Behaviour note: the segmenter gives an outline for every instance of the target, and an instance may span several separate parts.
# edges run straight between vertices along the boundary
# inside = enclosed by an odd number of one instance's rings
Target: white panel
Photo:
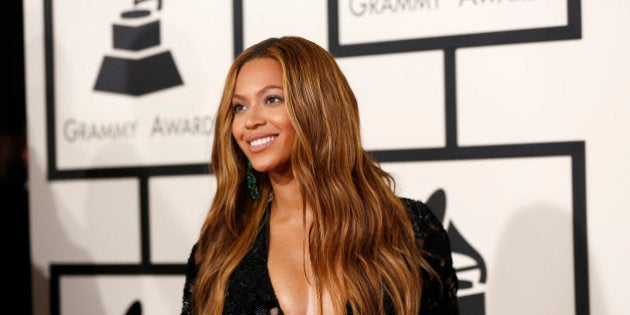
[[[434,37],[442,36],[505,31],[557,26],[563,26],[567,24],[567,0],[534,1],[529,0],[417,0],[395,1],[373,0],[337,0],[340,19],[340,44],[353,44]]]
[[[160,44],[136,51],[114,49],[112,30],[113,24],[130,25],[135,20],[121,18],[122,13],[133,9],[132,1],[122,0],[89,3],[79,0],[52,1],[54,48],[54,82],[56,125],[56,145],[59,169],[113,166],[203,163],[208,160],[214,112],[218,104],[225,76],[233,55],[232,7],[229,1],[212,2],[197,0],[167,2],[159,12],[155,8],[157,1],[142,3],[139,7],[152,10],[151,21],[160,21]],[[153,56],[160,52],[169,52],[183,84],[137,96],[93,90],[105,56],[116,56],[131,60],[146,56]],[[164,76],[155,76],[137,81],[130,74],[128,82],[164,80]],[[152,69],[162,68],[153,64]]]
[[[204,221],[216,189],[215,177],[208,175],[198,175],[194,176],[172,176],[151,178],[149,182],[149,190],[151,245],[151,263],[185,263],[193,244],[197,241],[200,229]]]
[[[40,209],[32,219],[32,229],[39,232],[33,237],[38,241],[35,247],[41,254],[45,254],[49,259],[58,263],[64,262],[85,263],[138,262],[140,255],[139,193],[137,180],[132,179],[96,180],[66,181],[56,182],[49,185],[49,191],[39,191],[40,197],[51,196],[52,203],[45,208]]]
[[[540,44],[521,44],[513,46],[488,47],[457,50],[458,106],[459,136],[460,144],[470,145],[475,144],[516,143],[550,141],[581,140],[592,138],[609,139],[627,128],[623,119],[630,113],[627,104],[627,87],[630,83],[626,74],[630,67],[620,62],[624,57],[621,49],[601,50],[585,50],[588,39],[569,41]]]
[[[458,296],[462,297],[485,291],[486,314],[534,314],[543,309],[550,314],[575,314],[574,297],[571,161],[569,157],[545,157],[456,161],[384,163],[385,169],[391,172],[398,181],[399,194],[427,202],[430,195],[440,188],[446,192],[446,226],[454,225],[469,244],[479,252],[487,267],[487,283],[480,283],[479,274],[473,272],[457,273],[461,279],[472,280],[475,285],[470,289],[460,289]],[[453,253],[455,268],[461,268],[470,264],[470,258]]]
[[[135,302],[139,302],[141,312],[132,314],[172,315],[180,313],[182,304],[182,296],[184,284],[184,276],[142,275],[131,275],[109,276],[101,275],[91,276],[69,276],[61,278],[61,302],[61,315],[90,314],[90,315],[127,314]]]
[[[337,59],[356,95],[359,105],[364,146],[368,149],[381,149],[431,147],[443,146],[445,142],[444,111],[444,86],[443,53],[439,51],[432,51]]]
[[[243,0],[244,30],[244,48],[248,47],[256,43],[269,37],[279,37],[287,35],[294,35],[303,37],[315,42],[326,48],[328,46],[327,31],[327,1],[315,0],[298,1],[290,0],[260,1],[258,0]]]

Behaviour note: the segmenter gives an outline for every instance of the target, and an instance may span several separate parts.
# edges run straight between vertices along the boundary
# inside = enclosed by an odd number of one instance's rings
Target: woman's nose
[[[251,106],[246,112],[246,118],[245,122],[246,124],[246,128],[251,129],[252,129],[264,124],[266,120],[265,119],[264,114],[259,107],[260,106]]]

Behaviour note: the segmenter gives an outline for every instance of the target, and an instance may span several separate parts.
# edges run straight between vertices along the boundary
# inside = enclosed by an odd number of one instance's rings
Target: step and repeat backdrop
[[[90,0],[45,0],[24,2],[29,145],[30,221],[34,314],[180,314],[185,263],[214,194],[214,180],[208,169],[214,118],[227,69],[235,56],[248,46],[270,36],[299,35],[315,41],[335,55],[359,99],[364,144],[397,179],[399,195],[425,201],[441,219],[452,241],[462,314],[621,314],[624,309],[622,293],[630,279],[624,265],[629,259],[623,227],[630,222],[630,168],[627,163],[630,105],[627,52],[630,11],[622,0],[600,3],[593,0],[333,0],[322,1]]]

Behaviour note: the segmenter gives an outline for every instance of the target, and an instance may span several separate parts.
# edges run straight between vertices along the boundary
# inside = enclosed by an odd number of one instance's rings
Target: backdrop
[[[247,47],[270,36],[299,35],[316,42],[334,54],[359,99],[364,144],[398,180],[398,194],[427,202],[442,221],[452,241],[454,261],[460,281],[460,303],[463,314],[626,314],[630,277],[627,227],[630,223],[629,104],[630,7],[625,0],[380,0],[276,1],[132,0],[90,1],[80,0],[24,1],[29,157],[30,221],[34,314],[178,314],[181,306],[185,263],[211,201],[215,183],[208,170],[214,116],[226,72],[235,55]]]

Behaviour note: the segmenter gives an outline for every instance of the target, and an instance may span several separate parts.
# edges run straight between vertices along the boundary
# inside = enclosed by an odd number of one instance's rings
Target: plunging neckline
[[[262,230],[261,233],[264,252],[264,260],[265,280],[267,284],[270,289],[270,293],[271,297],[275,303],[275,307],[280,311],[276,314],[279,315],[284,314],[284,312],[277,297],[275,289],[271,280],[268,263],[269,263],[270,245],[270,238],[271,234],[270,231],[271,203],[270,201],[265,214]],[[350,308],[347,306],[345,315],[351,315],[353,314]],[[268,311],[272,312],[273,308]],[[275,313],[269,313],[273,315]]]

